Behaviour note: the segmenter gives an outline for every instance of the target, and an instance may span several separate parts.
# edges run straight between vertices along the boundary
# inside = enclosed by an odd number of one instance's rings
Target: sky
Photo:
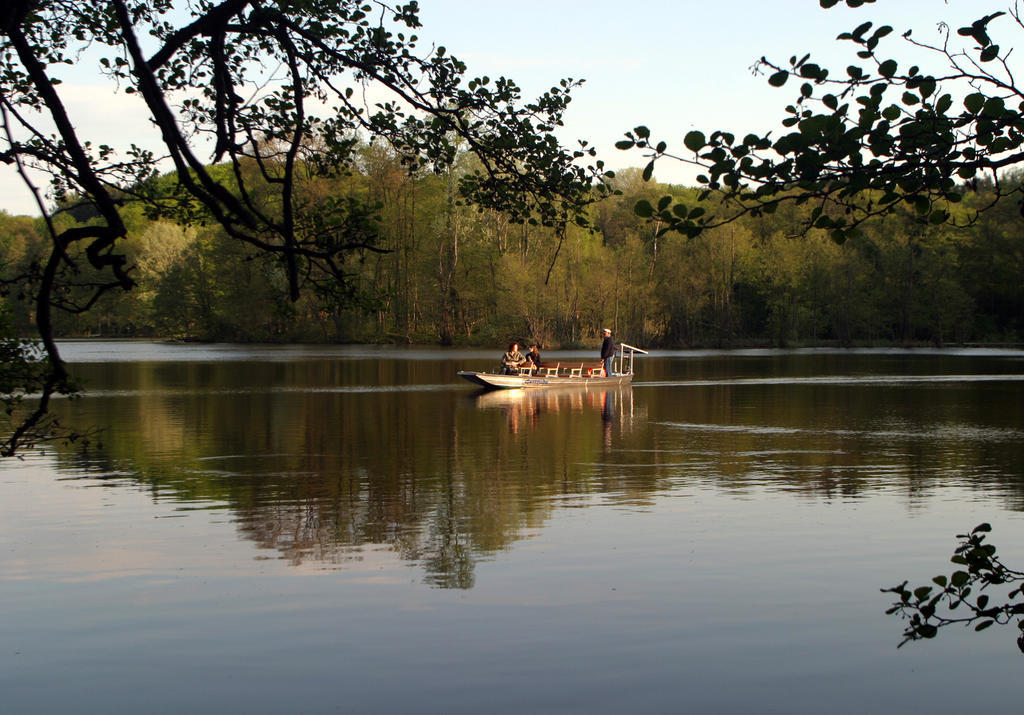
[[[653,136],[679,148],[686,131],[724,129],[739,135],[778,129],[785,107],[797,97],[795,82],[777,90],[749,69],[762,56],[783,64],[792,56],[810,53],[813,60],[837,73],[856,60],[854,44],[835,41],[836,36],[868,20],[895,28],[880,49],[926,67],[927,56],[906,46],[901,33],[910,28],[918,41],[941,42],[936,23],[944,19],[954,30],[1008,4],[1009,0],[881,0],[854,11],[844,6],[824,11],[815,0],[521,0],[501,4],[488,0],[420,0],[420,49],[439,44],[468,64],[468,75],[513,78],[530,99],[569,77],[586,80],[576,91],[558,136],[570,148],[578,138],[589,141],[609,168],[641,167],[646,162],[638,152],[621,152],[613,145],[638,124],[650,127]],[[85,61],[71,71],[61,88],[80,132],[99,145],[153,144],[156,136],[132,96],[113,93]],[[11,167],[0,164],[0,209],[12,214],[38,215],[33,199]],[[694,173],[679,163],[658,164],[655,179],[673,183],[693,183]],[[1004,17],[989,30],[1010,40],[1014,38],[1011,18]]]

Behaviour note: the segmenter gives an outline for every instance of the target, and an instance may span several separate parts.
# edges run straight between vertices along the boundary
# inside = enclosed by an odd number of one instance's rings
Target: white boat
[[[458,375],[470,382],[489,389],[515,389],[534,388],[579,387],[599,389],[630,384],[633,376],[634,353],[647,354],[647,351],[627,344],[620,344],[619,354],[613,362],[613,375],[606,375],[604,369],[599,364],[582,362],[578,363],[559,363],[554,367],[530,368],[521,368],[518,374],[507,374],[472,371],[458,371]]]

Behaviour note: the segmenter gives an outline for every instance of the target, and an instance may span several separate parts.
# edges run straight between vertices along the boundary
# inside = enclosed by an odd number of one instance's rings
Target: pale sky
[[[879,52],[926,69],[927,55],[906,46],[901,33],[910,28],[918,41],[941,42],[936,23],[944,19],[955,30],[990,12],[1005,9],[1010,0],[880,0],[856,11],[842,6],[826,11],[814,0],[523,0],[500,4],[485,0],[421,0],[420,48],[426,50],[431,43],[443,45],[467,64],[469,76],[511,77],[523,88],[525,98],[532,98],[567,76],[587,80],[576,92],[559,136],[566,146],[587,138],[610,169],[644,165],[640,154],[615,150],[614,143],[637,124],[649,125],[654,136],[678,147],[686,131],[724,129],[740,134],[778,129],[784,107],[796,98],[798,85],[792,81],[779,90],[769,87],[764,76],[753,76],[749,68],[762,54],[780,63],[809,52],[813,60],[839,74],[856,59],[854,43],[835,41],[836,35],[868,20],[893,26],[894,31],[882,44]],[[91,79],[83,63],[62,87],[79,130],[97,143],[125,146],[129,141],[152,142],[152,132],[130,96],[110,94],[98,75]],[[30,196],[12,169],[0,164],[0,209],[13,214],[38,214]],[[655,172],[656,180],[692,184],[694,174],[681,165],[662,163]],[[1002,17],[989,26],[994,40],[1009,48],[1016,37],[1012,18]]]

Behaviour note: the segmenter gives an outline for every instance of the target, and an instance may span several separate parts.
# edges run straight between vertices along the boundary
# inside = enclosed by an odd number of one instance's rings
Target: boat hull
[[[616,375],[608,377],[579,377],[557,376],[523,375],[506,375],[469,371],[458,371],[459,376],[474,384],[490,389],[497,389],[562,388],[590,388],[599,389],[631,384],[632,375]]]

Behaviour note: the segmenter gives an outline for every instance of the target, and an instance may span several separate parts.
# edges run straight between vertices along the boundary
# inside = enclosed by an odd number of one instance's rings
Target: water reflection
[[[101,444],[88,453],[62,446],[24,462],[0,464],[0,586],[4,608],[0,698],[11,711],[148,710],[289,711],[300,692],[304,710],[448,711],[758,712],[768,707],[793,713],[920,710],[922,702],[939,710],[1002,712],[1018,702],[1019,659],[1005,635],[950,628],[934,647],[896,650],[899,630],[883,614],[891,599],[877,590],[906,578],[921,584],[946,569],[952,535],[984,520],[995,524],[1001,553],[1014,565],[1023,563],[1024,397],[1020,352],[1009,357],[802,354],[672,355],[646,360],[630,392],[491,396],[484,399],[454,377],[458,367],[476,367],[459,352],[396,360],[386,352],[336,359],[327,351],[236,349],[210,359],[161,361],[154,345],[148,359],[78,363],[91,391],[81,400],[61,404],[65,421],[106,427]],[[900,381],[902,374],[947,378]]]
[[[331,360],[318,355],[303,360],[93,363],[80,366],[90,390],[85,399],[61,405],[74,425],[107,425],[101,444],[86,453],[61,447],[56,454],[62,476],[143,486],[156,501],[174,503],[182,510],[225,509],[243,537],[290,563],[345,569],[383,546],[419,570],[426,583],[445,588],[472,588],[477,564],[538,531],[558,508],[599,500],[632,505],[647,504],[659,495],[706,487],[738,495],[758,488],[799,492],[817,500],[855,499],[892,489],[914,502],[955,483],[999,495],[1015,510],[1024,506],[1024,403],[1017,362],[1003,369],[986,362],[948,371],[943,380],[836,379],[844,375],[942,375],[943,364],[892,364],[893,355],[881,355],[882,363],[828,355],[795,365],[771,356],[760,361],[653,359],[643,364],[643,383],[614,390],[518,390],[475,393],[455,381],[456,368],[466,365],[452,358],[397,360],[378,355],[363,359]]]
[[[631,387],[627,385],[609,389],[535,389],[481,390],[471,396],[479,409],[500,409],[505,415],[510,431],[517,434],[522,430],[535,430],[543,423],[544,415],[570,411],[582,412],[586,410],[600,413],[601,418],[603,442],[606,447],[611,447],[613,426],[621,432],[631,426],[637,418],[634,409]]]
[[[58,453],[61,474],[123,483],[126,478],[149,489],[155,500],[176,503],[181,510],[228,509],[242,536],[296,565],[308,562],[344,568],[362,558],[364,550],[386,544],[403,561],[420,566],[426,582],[443,587],[471,588],[475,562],[505,548],[549,519],[553,495],[586,493],[590,487],[580,479],[578,463],[591,462],[637,419],[630,390],[470,394],[458,386],[433,384],[435,366],[388,365],[377,362],[373,366],[235,364],[230,365],[130,364],[117,371],[100,364],[89,377],[94,388],[85,399],[64,406],[76,424],[107,424],[102,440],[86,453],[62,448]]]

